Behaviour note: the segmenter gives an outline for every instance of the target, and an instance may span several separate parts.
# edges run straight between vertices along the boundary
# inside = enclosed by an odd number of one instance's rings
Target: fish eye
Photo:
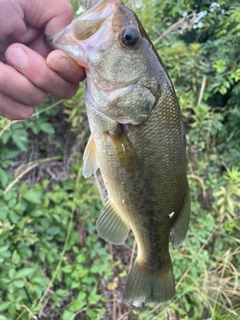
[[[139,38],[139,34],[137,30],[135,28],[131,27],[128,27],[123,31],[122,36],[122,42],[127,46],[133,46],[138,42]]]

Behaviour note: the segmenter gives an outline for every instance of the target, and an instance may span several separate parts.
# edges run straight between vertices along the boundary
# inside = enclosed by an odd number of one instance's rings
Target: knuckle
[[[73,17],[74,13],[74,10],[71,4],[69,3],[71,2],[69,2],[65,4],[65,15],[71,17]]]
[[[0,115],[7,118],[7,119],[12,120],[23,120],[27,119],[31,117],[34,111],[34,108],[30,106],[22,106],[19,108],[17,108],[13,110],[9,111],[4,110],[0,110]]]
[[[27,98],[25,100],[25,104],[32,106],[36,106],[44,103],[46,100],[48,96],[48,93],[45,91],[35,87],[32,87],[28,92]]]
[[[0,92],[3,90],[6,83],[6,78],[7,78],[4,72],[0,72]]]
[[[18,119],[21,120],[27,119],[31,117],[34,111],[34,108],[30,106],[27,106],[23,108],[22,109],[20,114],[19,112]]]
[[[44,103],[48,97],[48,93],[43,91],[42,92],[38,94],[39,95],[35,97],[35,105],[39,105]]]
[[[71,98],[75,95],[77,91],[79,86],[77,85],[72,84],[68,86],[64,89],[66,90],[59,91],[58,98],[67,99]]]
[[[35,76],[34,80],[34,84],[38,86],[39,87],[45,87],[50,81],[50,74],[48,69],[42,68],[44,69],[39,70],[39,71]]]

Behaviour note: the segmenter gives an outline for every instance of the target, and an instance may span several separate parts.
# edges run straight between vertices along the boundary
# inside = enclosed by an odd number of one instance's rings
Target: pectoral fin
[[[89,139],[86,147],[84,152],[83,159],[84,162],[83,167],[83,176],[86,178],[90,177],[91,175],[95,173],[98,168],[97,158],[95,142],[94,141],[92,135],[91,135]]]
[[[127,237],[129,230],[130,229],[118,215],[115,211],[113,206],[109,200],[108,200],[103,209],[102,208],[102,212],[97,221],[97,227],[98,235],[106,241],[107,241],[113,244],[123,244]]]
[[[172,229],[172,245],[174,249],[178,247],[184,240],[186,236],[188,228],[189,223],[190,211],[190,193],[189,189],[187,189],[183,205],[180,212],[177,217],[173,222]]]

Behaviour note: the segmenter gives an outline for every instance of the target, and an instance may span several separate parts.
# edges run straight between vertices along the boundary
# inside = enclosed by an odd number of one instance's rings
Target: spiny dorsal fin
[[[125,224],[125,223],[118,215],[115,211],[113,206],[109,200],[108,200],[102,210],[102,212],[97,221],[97,227],[98,235],[106,241],[107,241],[113,244],[123,244],[127,237],[130,228]]]
[[[97,3],[100,1],[98,0],[79,0],[79,4],[80,3],[87,9],[91,8],[92,7]]]
[[[84,152],[83,159],[84,162],[83,167],[83,176],[86,178],[90,177],[91,175],[95,173],[98,168],[97,158],[95,142],[94,141],[92,135],[91,135],[89,139],[86,147]]]
[[[174,221],[172,227],[172,245],[174,249],[178,247],[184,240],[186,236],[188,228],[190,215],[190,192],[189,188],[188,188],[185,196],[183,205],[180,212],[177,217]]]

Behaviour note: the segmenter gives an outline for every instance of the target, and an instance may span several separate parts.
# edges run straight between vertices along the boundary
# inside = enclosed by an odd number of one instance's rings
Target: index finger
[[[26,21],[31,25],[38,28],[44,28],[46,35],[50,35],[57,32],[68,25],[72,21],[73,17],[73,9],[70,3],[66,0],[43,0],[41,1],[37,0],[33,0],[30,6],[27,1],[23,1],[23,9]]]
[[[73,96],[76,92],[78,88],[78,82],[74,83],[67,81],[61,76],[48,67],[45,59],[41,55],[27,47],[21,44],[13,44],[7,49],[6,54],[6,58],[9,64],[13,66],[33,84],[38,88],[55,96],[61,98],[69,98]],[[77,81],[74,78],[73,81]]]
[[[61,50],[53,50],[48,56],[46,60],[47,63],[50,68],[55,71],[66,80],[73,83],[78,83],[84,79],[86,77],[84,69],[80,66],[77,63]]]

